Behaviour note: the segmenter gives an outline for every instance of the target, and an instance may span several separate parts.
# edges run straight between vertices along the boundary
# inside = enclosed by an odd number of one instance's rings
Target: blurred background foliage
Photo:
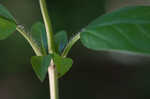
[[[150,62],[149,57],[140,56],[134,55],[130,55],[118,53],[104,52],[97,52],[89,50],[85,48],[78,42],[72,49],[69,55],[69,57],[73,58],[74,62],[72,69],[65,76],[59,80],[60,94],[60,99],[140,99],[144,97],[150,97],[149,93],[150,87],[150,81],[149,77],[150,73],[150,66],[149,68]],[[0,98],[3,99],[49,99],[48,79],[42,84],[38,79],[34,73],[31,66],[30,61],[30,57],[34,55],[34,54],[30,46],[18,32],[16,32],[7,39],[0,42]],[[47,0],[48,8],[52,20],[54,31],[55,33],[61,30],[67,30],[69,37],[73,36],[90,22],[97,17],[103,14],[118,8],[126,5],[145,4],[150,4],[150,1],[144,0]],[[2,4],[7,7],[17,20],[18,24],[22,24],[29,32],[31,26],[38,21],[42,21],[42,17],[40,13],[40,8],[37,0],[0,0],[0,4]]]

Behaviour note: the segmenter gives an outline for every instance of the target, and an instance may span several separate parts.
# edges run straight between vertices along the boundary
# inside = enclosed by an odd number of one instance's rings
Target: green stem
[[[68,54],[73,45],[80,39],[80,33],[79,33],[73,37],[69,42],[65,48],[62,54],[63,57],[66,57]]]
[[[45,25],[46,29],[48,43],[48,47],[49,53],[54,53],[55,51],[55,49],[53,37],[53,33],[52,26],[50,18],[48,14],[48,11],[46,5],[46,1],[44,0],[40,0],[40,3],[41,11]]]
[[[39,0],[40,2],[40,6],[43,18],[45,25],[47,35],[48,45],[48,49],[50,54],[56,53],[55,52],[55,48],[54,44],[53,35],[52,26],[50,18],[48,14],[48,11],[46,5],[46,1],[44,0]],[[58,99],[58,83],[57,83],[58,81],[56,75],[56,69],[54,65],[53,60],[52,60],[48,69],[49,79],[50,95],[50,99]]]
[[[24,31],[26,30],[23,29],[18,25],[16,29],[29,43],[33,49],[36,55],[38,56],[42,56],[42,54],[38,45],[37,44],[29,34]]]

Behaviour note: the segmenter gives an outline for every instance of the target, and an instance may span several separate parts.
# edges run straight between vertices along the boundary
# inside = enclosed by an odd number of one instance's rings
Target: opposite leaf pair
[[[71,68],[72,64],[72,59],[68,58],[65,58],[62,56],[57,55],[60,54],[61,54],[68,42],[67,33],[65,31],[61,31],[57,33],[56,34],[54,37],[56,51],[58,54],[54,54],[48,55],[48,48],[46,32],[44,24],[43,24],[39,22],[35,24],[34,24],[31,29],[31,33],[33,38],[37,41],[40,47],[41,47],[42,53],[45,56],[33,56],[31,59],[32,66],[36,74],[41,81],[45,81],[44,80],[48,71],[48,68],[50,65],[51,60],[53,60],[56,67],[57,75],[58,78],[62,76]]]
[[[43,23],[39,22],[35,23],[31,28],[31,34],[32,36],[37,42],[41,48],[43,55],[47,55],[48,54],[48,50],[47,37],[45,27]],[[67,44],[68,43],[68,39],[66,31],[59,31],[54,37],[56,52],[60,54],[63,50]]]
[[[56,67],[57,76],[58,78],[62,76],[67,72],[68,72],[71,67],[73,63],[72,59],[68,58],[63,58],[65,57],[60,56],[57,54],[52,54],[54,55],[40,56],[34,56],[31,58],[31,62],[34,70],[39,79],[43,82],[45,78],[48,71],[48,68],[50,65],[51,60],[53,60]]]

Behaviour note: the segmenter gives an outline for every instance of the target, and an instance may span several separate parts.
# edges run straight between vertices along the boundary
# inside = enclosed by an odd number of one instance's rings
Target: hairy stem
[[[48,11],[46,5],[46,1],[44,0],[40,0],[40,3],[41,11],[45,25],[46,29],[48,43],[48,47],[49,53],[54,53],[55,51],[54,42],[53,37],[53,33],[52,26],[50,18],[48,14]]]
[[[38,56],[42,56],[42,52],[40,50],[39,46],[37,44],[29,34],[28,36],[28,32],[27,34],[24,29],[23,29],[18,25],[16,29],[29,43],[33,49],[36,55]]]
[[[65,48],[62,54],[63,57],[66,57],[68,54],[73,45],[80,39],[80,33],[79,33],[75,35],[69,42]]]

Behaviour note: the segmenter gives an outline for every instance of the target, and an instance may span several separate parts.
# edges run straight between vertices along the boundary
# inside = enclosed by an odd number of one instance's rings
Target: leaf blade
[[[46,55],[48,50],[47,40],[45,27],[43,23],[41,22],[36,22],[36,23],[32,25],[31,30],[31,32],[34,39],[35,37],[35,39],[41,47],[42,49],[43,54]]]
[[[6,8],[0,4],[0,40],[4,40],[5,39],[10,35],[16,30],[16,26],[15,19],[14,18]]]
[[[7,19],[11,20],[15,22],[15,19],[11,14],[4,6],[0,4],[0,16],[1,16]]]
[[[68,42],[68,39],[66,31],[62,30],[64,31],[60,31],[56,33],[54,37],[55,41],[56,47],[59,53],[63,52],[62,51],[65,47]]]
[[[65,58],[60,56],[56,54],[53,55],[54,63],[56,66],[56,70],[58,74],[58,78],[59,78],[66,74],[71,68],[73,63],[72,59],[68,58]]]
[[[149,45],[150,39],[150,29],[148,28],[150,25],[150,14],[144,12],[148,12],[150,10],[150,6],[134,6],[132,7],[128,7],[122,8],[118,10],[105,15],[98,18],[86,27],[82,33],[81,34],[81,40],[82,44],[88,48],[95,50],[104,50],[113,51],[130,52],[144,54],[150,54],[150,49]]]
[[[34,70],[37,76],[40,80],[42,82],[43,82],[45,78],[48,71],[48,68],[50,64],[51,58],[52,58],[51,55],[47,55],[49,56],[33,56],[31,59],[31,63]]]

